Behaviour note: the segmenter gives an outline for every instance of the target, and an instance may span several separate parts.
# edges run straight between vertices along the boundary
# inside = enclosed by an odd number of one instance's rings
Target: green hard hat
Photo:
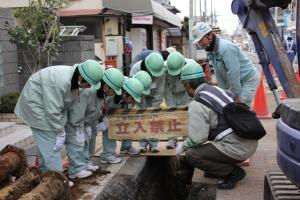
[[[132,78],[127,79],[124,83],[123,87],[126,92],[131,95],[136,102],[140,103],[141,101],[141,96],[144,90],[142,83],[137,79],[132,77]]]
[[[154,77],[158,77],[162,76],[165,70],[164,69],[164,62],[163,58],[159,53],[155,52],[154,52],[150,54],[145,58],[145,65],[146,67],[149,71]]]
[[[198,64],[191,62],[189,63],[188,63],[182,68],[181,73],[181,81],[188,80],[190,80],[205,77],[202,66],[201,66]]]
[[[106,70],[105,70],[103,79],[106,84],[115,91],[117,95],[121,95],[122,94],[122,90],[121,89],[124,83],[125,79],[121,71],[115,68],[110,68]]]
[[[80,74],[83,78],[86,81],[90,84],[92,89],[94,90],[98,90],[101,86],[101,81],[103,77],[103,71],[100,65],[97,61],[93,60],[86,60],[78,65],[78,69]]]
[[[176,76],[176,75],[180,74],[180,72],[185,63],[185,57],[180,53],[176,51],[170,54],[167,59],[167,69],[168,73],[172,76]]]
[[[149,95],[150,93],[150,86],[152,82],[152,79],[150,75],[145,71],[140,71],[136,73],[133,77],[140,81],[140,82],[143,86],[144,89],[143,94],[145,95]]]

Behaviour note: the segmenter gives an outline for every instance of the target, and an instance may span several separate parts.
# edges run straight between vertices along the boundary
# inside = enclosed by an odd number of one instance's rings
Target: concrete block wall
[[[6,20],[12,27],[15,23],[11,10],[6,8],[0,8],[0,97],[8,93],[13,92],[21,91],[24,85],[29,77],[32,73],[26,65],[33,65],[33,61],[32,56],[25,48],[17,48],[17,46],[9,41],[9,36],[5,28],[5,24]],[[64,37],[61,47],[59,49],[59,54],[53,61],[52,65],[73,65],[81,62],[88,59],[95,59],[95,54],[94,45],[95,41],[94,36],[88,35],[80,35],[78,36],[68,36]],[[23,68],[18,72],[19,67]]]
[[[75,63],[79,63],[85,60],[90,59],[94,59],[95,57],[94,42],[95,44],[94,37],[95,36],[87,35],[79,35],[77,36],[67,36],[63,37],[63,42],[59,50],[59,56],[53,60],[53,65],[62,65],[60,64],[67,65],[74,65]]]
[[[7,94],[7,93],[19,91],[18,65],[18,58],[17,49],[16,45],[13,44],[9,42],[9,36],[6,30],[5,29],[5,22],[7,21],[10,25],[14,26],[15,23],[12,15],[12,11],[10,9],[0,8],[0,96]]]
[[[52,65],[68,65],[72,66],[77,63],[81,62],[88,59],[95,59],[94,46],[94,36],[88,35],[80,35],[78,36],[67,36],[63,37],[63,41],[58,51],[59,55],[53,59]],[[18,48],[19,62],[19,66],[22,66],[22,71],[19,75],[20,89],[21,90],[29,77],[31,73],[26,63],[33,64],[31,56],[27,50],[23,48]]]

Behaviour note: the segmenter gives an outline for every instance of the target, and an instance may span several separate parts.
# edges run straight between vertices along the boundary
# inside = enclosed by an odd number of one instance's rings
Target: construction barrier
[[[152,138],[165,139],[171,137],[176,137],[187,136],[187,106],[178,106],[180,107],[162,108],[133,109],[124,110],[124,109],[109,110],[108,117],[108,132],[109,138],[114,139],[122,140],[127,139],[131,139],[136,140],[146,138]]]

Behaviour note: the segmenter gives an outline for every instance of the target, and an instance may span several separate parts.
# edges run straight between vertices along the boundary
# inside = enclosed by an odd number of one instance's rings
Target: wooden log
[[[5,181],[8,177],[12,175],[17,177],[18,178],[24,174],[24,172],[28,165],[27,164],[27,160],[25,155],[25,151],[23,149],[16,147],[12,145],[8,145],[0,151],[0,182]]]
[[[39,199],[46,200],[62,200],[67,199],[70,191],[69,182],[68,180],[62,173],[53,171],[50,171],[43,175],[43,176],[41,181],[39,185],[38,185],[30,192],[20,197],[19,200],[35,200]]]
[[[22,195],[27,193],[31,191],[37,185],[38,185],[41,180],[41,176],[40,176],[42,173],[39,169],[34,167],[31,167],[26,169],[24,175],[22,176],[10,185],[0,190],[0,200],[12,200],[19,199]]]

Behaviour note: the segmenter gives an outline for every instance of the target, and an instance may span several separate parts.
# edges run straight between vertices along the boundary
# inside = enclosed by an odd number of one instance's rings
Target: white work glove
[[[181,143],[182,144],[178,144],[175,150],[176,150],[176,155],[179,155],[184,152],[183,144]]]
[[[53,150],[56,152],[60,151],[65,142],[66,137],[66,133],[63,131],[62,133],[58,133],[56,136],[56,142],[54,146]]]
[[[89,136],[87,137],[91,138],[92,132],[92,130],[90,126],[86,127],[85,128],[85,133]]]
[[[76,132],[76,141],[79,143],[84,144],[85,140],[85,137],[83,129],[77,129]]]
[[[108,128],[108,122],[106,117],[107,116],[103,117],[103,121],[97,124],[96,129],[97,127],[97,131],[106,131]]]

